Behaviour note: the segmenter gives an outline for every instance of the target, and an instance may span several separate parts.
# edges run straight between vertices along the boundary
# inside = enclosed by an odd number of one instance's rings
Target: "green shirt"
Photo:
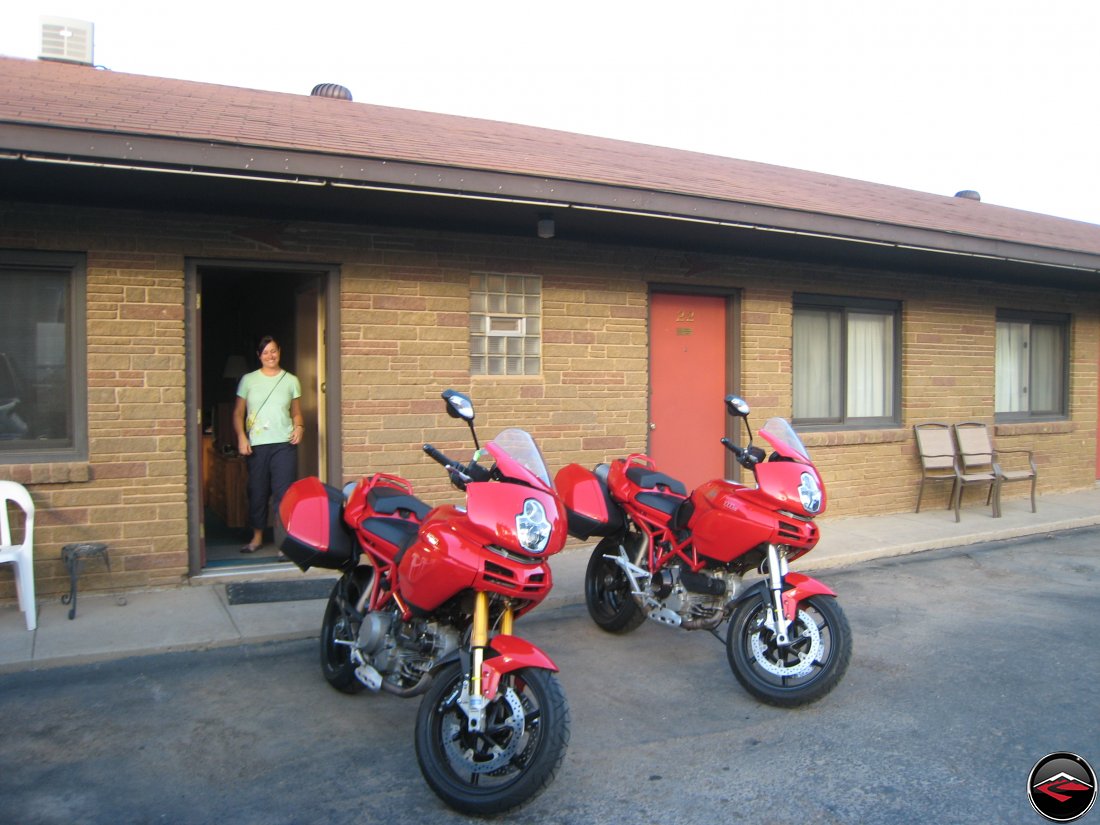
[[[292,436],[294,427],[290,414],[291,400],[301,397],[300,383],[296,376],[284,370],[274,376],[266,376],[261,369],[242,376],[236,394],[246,401],[245,432],[253,446],[288,442]]]

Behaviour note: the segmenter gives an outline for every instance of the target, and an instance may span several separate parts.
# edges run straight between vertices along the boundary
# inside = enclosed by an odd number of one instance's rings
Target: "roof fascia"
[[[426,196],[474,199],[601,212],[767,232],[776,232],[834,240],[1100,273],[1100,255],[904,225],[771,206],[576,180],[566,180],[496,171],[375,158],[344,156],[215,142],[36,125],[0,122],[0,158],[49,163],[88,165],[141,171],[244,179],[304,185],[358,188]]]

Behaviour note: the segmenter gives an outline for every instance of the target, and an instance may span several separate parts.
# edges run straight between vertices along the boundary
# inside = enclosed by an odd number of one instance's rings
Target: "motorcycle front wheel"
[[[320,636],[320,660],[322,672],[327,682],[336,689],[349,694],[361,693],[365,686],[355,676],[356,665],[351,659],[351,646],[339,642],[356,642],[360,623],[340,604],[355,605],[369,580],[369,575],[365,577],[355,571],[344,574],[334,585],[325,610]]]
[[[631,582],[621,567],[605,555],[619,556],[622,542],[617,537],[608,537],[599,542],[592,552],[586,570],[584,587],[587,608],[591,618],[602,629],[611,633],[624,634],[634,630],[644,622],[645,614],[633,597]]]
[[[570,735],[570,713],[564,693],[553,672],[525,667],[503,676],[497,696],[487,708],[485,731],[468,731],[467,716],[459,704],[466,675],[457,663],[438,671],[419,706],[415,732],[415,748],[420,769],[428,785],[450,807],[465,814],[490,815],[510,810],[534,798],[550,784],[562,763]]]
[[[844,675],[850,661],[852,646],[850,626],[834,597],[811,596],[800,603],[797,619],[790,627],[791,645],[776,645],[774,634],[765,624],[769,607],[764,597],[754,596],[739,604],[730,619],[727,636],[727,656],[732,672],[743,687],[758,700],[778,707],[796,707],[817,701],[831,691]]]

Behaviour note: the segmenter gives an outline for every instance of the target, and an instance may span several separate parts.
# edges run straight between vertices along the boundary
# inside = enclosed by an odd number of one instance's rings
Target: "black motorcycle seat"
[[[405,551],[413,544],[417,537],[420,525],[416,522],[398,518],[369,517],[362,522],[361,527],[364,531],[396,547],[395,562],[400,562]]]
[[[664,489],[682,496],[687,494],[686,488],[683,483],[663,473],[638,465],[633,465],[626,469],[626,477],[633,483],[640,487],[647,489]]]
[[[675,496],[659,493],[642,492],[636,496],[636,500],[640,503],[671,516],[675,513],[685,499]]]
[[[393,515],[403,511],[413,514],[419,520],[423,520],[431,509],[429,505],[414,496],[389,487],[378,486],[373,488],[368,492],[367,500],[369,507],[376,513],[383,515]]]

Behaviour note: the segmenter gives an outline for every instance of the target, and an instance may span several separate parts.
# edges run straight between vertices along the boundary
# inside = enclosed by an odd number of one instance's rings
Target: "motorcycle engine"
[[[455,628],[427,619],[414,619],[408,622],[402,621],[396,612],[369,612],[360,626],[357,649],[363,660],[371,665],[382,677],[381,687],[388,692],[403,696],[415,696],[427,688],[431,670],[437,662],[458,648],[461,639]]]
[[[697,572],[676,565],[664,569],[652,579],[651,588],[652,594],[661,604],[663,610],[653,611],[648,615],[661,623],[676,624],[686,629],[710,629],[718,626],[726,617],[725,606],[735,595],[739,579],[722,569],[704,569]],[[679,621],[672,620],[668,613],[675,614]]]

